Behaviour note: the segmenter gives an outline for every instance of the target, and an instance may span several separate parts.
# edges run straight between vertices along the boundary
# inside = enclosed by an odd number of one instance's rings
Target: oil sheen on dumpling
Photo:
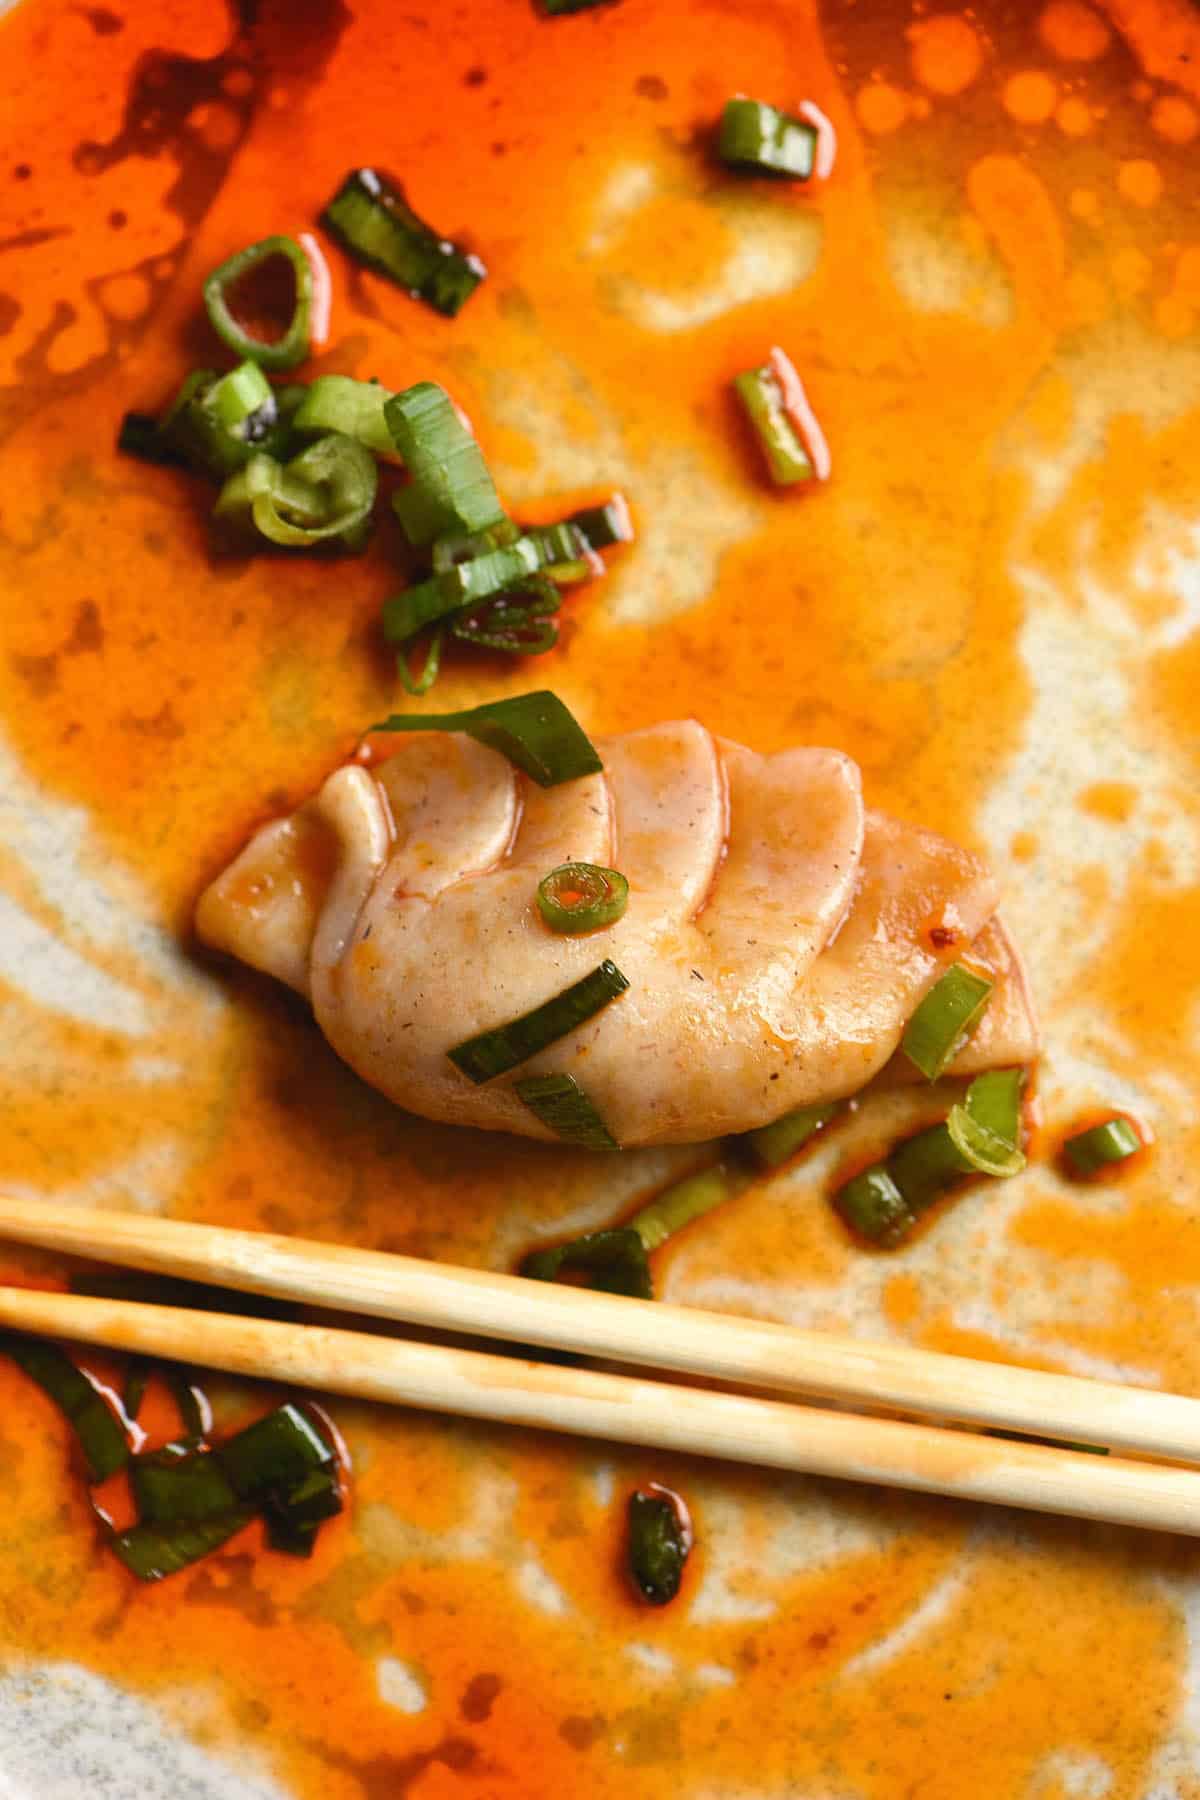
[[[1017,953],[995,915],[997,888],[985,863],[933,834],[864,810],[858,766],[835,749],[801,748],[763,757],[682,720],[600,742],[604,773],[541,790],[497,754],[462,735],[416,734],[379,766],[345,765],[294,815],[266,826],[201,898],[196,919],[201,938],[307,994],[327,1039],[362,1077],[405,1108],[434,1119],[544,1138],[552,1135],[513,1092],[514,1074],[476,1087],[447,1058],[455,1044],[537,1007],[610,957],[631,983],[621,998],[515,1073],[572,1073],[623,1146],[695,1141],[754,1128],[799,1105],[854,1094],[890,1063],[907,1019],[944,966],[964,954],[998,984],[984,1024],[954,1066],[959,1073],[1026,1060],[1036,1051],[1036,1028]],[[558,936],[543,923],[534,899],[539,878],[569,859],[617,867],[631,884],[626,914],[612,926],[583,936]]]

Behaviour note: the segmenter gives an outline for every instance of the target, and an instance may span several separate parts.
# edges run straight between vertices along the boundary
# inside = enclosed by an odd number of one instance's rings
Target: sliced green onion
[[[381,732],[430,731],[463,731],[505,757],[541,786],[548,787],[600,771],[603,766],[594,747],[565,705],[549,690],[541,690],[449,714],[394,714],[369,729]]]
[[[952,1107],[946,1122],[946,1129],[965,1166],[963,1173],[987,1174],[999,1178],[1007,1178],[1019,1173],[1025,1166],[1025,1156],[1016,1144],[998,1136],[975,1118],[967,1105]]]
[[[238,1510],[238,1499],[218,1457],[211,1452],[170,1445],[159,1451],[134,1457],[130,1464],[130,1482],[140,1521],[156,1525],[169,1525],[213,1519]]]
[[[563,1142],[574,1147],[595,1150],[615,1150],[620,1148],[589,1096],[569,1074],[549,1074],[517,1080],[515,1090],[522,1102]]]
[[[137,453],[152,460],[182,463],[220,480],[246,463],[277,431],[279,416],[277,396],[256,364],[246,361],[223,376],[211,370],[194,370],[186,377],[162,421],[155,427],[155,440],[145,442]],[[124,426],[119,447],[130,448]],[[142,415],[135,415],[142,423],[138,428],[149,434]]]
[[[544,16],[551,17],[565,16],[583,11],[590,10],[602,4],[609,4],[612,0],[540,0],[541,10]]]
[[[454,317],[488,272],[479,257],[435,232],[410,206],[400,185],[375,169],[363,167],[350,172],[321,215],[321,223],[359,261],[448,317]]]
[[[305,1480],[313,1469],[327,1469],[336,1462],[333,1450],[305,1411],[288,1402],[215,1448],[212,1454],[217,1457],[239,1500],[258,1501],[271,1494],[285,1492]]]
[[[774,348],[766,364],[735,377],[733,385],[761,445],[772,478],[778,485],[790,485],[816,478],[826,480],[832,467],[828,446],[793,364],[780,349]]]
[[[584,1024],[623,993],[631,984],[611,960],[606,959],[581,979],[537,1007],[500,1027],[492,1028],[452,1048],[447,1054],[452,1062],[475,1084],[483,1084],[514,1068]]]
[[[1143,1141],[1128,1118],[1118,1115],[1065,1140],[1063,1147],[1064,1154],[1075,1172],[1081,1175],[1090,1175],[1124,1161],[1144,1148]]]
[[[637,1232],[648,1254],[653,1253],[678,1231],[742,1191],[753,1179],[750,1171],[731,1163],[721,1162],[683,1178],[658,1194],[628,1221],[628,1228]]]
[[[379,479],[375,460],[363,445],[344,435],[330,434],[312,444],[283,466],[267,455],[257,455],[227,481],[216,501],[213,518],[226,529],[243,533],[252,529],[277,545],[302,548],[337,538],[348,548],[362,548],[361,528],[369,521]]]
[[[628,903],[629,883],[619,871],[583,862],[568,862],[557,867],[538,883],[537,904],[544,922],[555,932],[571,935],[589,932],[614,923],[623,916]]]
[[[558,638],[558,627],[551,616],[558,611],[561,601],[557,588],[542,575],[528,577],[516,590],[499,594],[456,612],[448,619],[450,634],[461,641],[486,649],[509,654],[535,655],[553,648]]]
[[[129,1446],[123,1428],[97,1386],[58,1346],[40,1339],[0,1336],[0,1351],[18,1365],[54,1402],[76,1434],[91,1481],[102,1482],[125,1467],[129,1459]]]
[[[289,370],[304,361],[309,354],[314,293],[314,268],[301,245],[288,236],[271,236],[231,256],[210,275],[203,288],[205,306],[213,328],[220,340],[235,354],[270,370]],[[278,257],[288,262],[294,281],[294,301],[292,314],[280,338],[269,342],[240,325],[230,307],[229,296],[240,282]]]
[[[487,530],[471,533],[444,533],[432,543],[431,558],[434,572],[439,573],[478,556],[513,544],[521,534],[520,529],[511,519],[503,518]]]
[[[320,1525],[344,1510],[341,1488],[335,1469],[315,1469],[285,1492],[268,1496],[263,1509],[271,1548],[296,1556],[311,1556]]]
[[[444,634],[439,628],[431,633],[427,643],[424,663],[418,676],[412,673],[407,657],[407,648],[401,648],[397,654],[397,667],[403,687],[408,694],[418,697],[429,691],[438,679]]]
[[[812,124],[787,115],[772,105],[737,95],[726,102],[721,122],[718,149],[721,160],[731,167],[750,172],[800,180],[807,180],[814,172],[819,134]]]
[[[882,1247],[892,1247],[906,1236],[915,1222],[915,1216],[886,1166],[878,1164],[864,1170],[847,1182],[833,1197],[833,1206],[847,1226],[863,1238]]]
[[[392,503],[411,544],[419,548],[446,533],[476,533],[498,526],[506,517],[479,445],[445,390],[432,382],[421,382],[392,396],[385,404],[385,420],[394,445],[411,476],[411,485],[398,491]]]
[[[520,1267],[522,1276],[545,1281],[556,1281],[563,1272],[585,1274],[591,1277],[589,1285],[600,1291],[647,1299],[653,1299],[653,1284],[642,1239],[631,1227],[590,1233],[565,1245],[533,1253],[525,1258]]]
[[[321,375],[306,388],[293,420],[296,431],[310,436],[334,432],[354,438],[379,458],[397,464],[400,459],[384,416],[385,405],[394,395],[377,381],[363,381],[340,375]]]
[[[621,493],[615,493],[602,505],[582,509],[570,515],[566,522],[579,530],[592,550],[599,551],[615,544],[633,542],[635,535],[629,503]]]
[[[149,1379],[150,1367],[148,1362],[140,1358],[132,1358],[129,1365],[121,1398],[122,1409],[127,1419],[132,1422],[136,1421],[144,1399]]]
[[[1014,1149],[1019,1148],[1021,1132],[1021,1099],[1025,1076],[1023,1068],[989,1070],[973,1079],[965,1096],[965,1106],[970,1117],[1002,1142]]]
[[[197,1444],[205,1435],[209,1422],[207,1401],[200,1390],[192,1381],[184,1369],[173,1364],[166,1372],[166,1378],[179,1413],[181,1429],[184,1439]]]
[[[678,1497],[655,1485],[646,1490],[638,1490],[630,1498],[628,1510],[628,1566],[635,1586],[644,1599],[657,1607],[669,1603],[679,1592],[684,1568],[693,1543],[690,1521]]]
[[[588,546],[581,531],[569,521],[561,521],[550,525],[527,527],[524,536],[525,540],[532,544],[537,554],[537,567],[545,567],[577,561]]]
[[[218,1517],[169,1525],[139,1523],[124,1531],[114,1533],[109,1540],[110,1546],[122,1563],[138,1578],[147,1582],[157,1581],[178,1572],[211,1554],[252,1521],[255,1515],[251,1508],[242,1508]]]
[[[746,1133],[742,1139],[764,1167],[773,1168],[783,1163],[804,1145],[834,1117],[838,1109],[834,1103],[795,1108],[775,1121]]]
[[[957,962],[947,968],[913,1013],[902,1038],[901,1047],[911,1062],[931,1081],[938,1079],[969,1036],[990,1000],[994,983]]]

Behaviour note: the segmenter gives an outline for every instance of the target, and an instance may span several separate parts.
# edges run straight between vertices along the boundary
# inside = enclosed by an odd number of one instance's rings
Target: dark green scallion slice
[[[606,959],[584,977],[529,1012],[504,1024],[480,1033],[451,1049],[447,1054],[456,1067],[477,1085],[491,1080],[526,1061],[588,1021],[629,988],[628,980],[611,960]]]
[[[225,483],[214,507],[214,519],[223,529],[242,534],[256,532],[278,546],[304,548],[338,538],[346,549],[362,549],[362,528],[368,524],[378,485],[377,464],[368,450],[354,439],[332,433],[314,442],[283,466],[267,455],[256,455]]]
[[[158,462],[182,464],[220,481],[242,466],[258,451],[267,447],[279,428],[280,410],[277,396],[256,364],[246,361],[222,376],[211,370],[194,370],[186,377],[162,420],[155,425],[143,415],[129,415],[123,428],[118,447]],[[135,418],[138,422],[135,437],[130,436]]]
[[[599,551],[616,544],[633,542],[635,534],[628,501],[621,493],[615,493],[604,504],[581,509],[570,515],[566,522],[579,530],[592,551]]]
[[[617,1150],[620,1146],[611,1134],[591,1099],[570,1074],[549,1074],[517,1080],[515,1090],[522,1102],[563,1142],[573,1147],[594,1150]]]
[[[765,1167],[772,1168],[779,1166],[806,1144],[836,1115],[838,1107],[832,1104],[798,1107],[774,1121],[745,1134],[742,1140]]]
[[[541,690],[449,714],[394,714],[369,729],[381,732],[404,732],[438,730],[463,731],[505,757],[544,788],[600,771],[603,766],[594,747],[565,705],[549,690]]]
[[[374,168],[363,167],[350,172],[321,215],[321,223],[356,259],[446,316],[453,318],[487,274],[486,264],[476,255],[436,233],[410,206],[399,183]]]
[[[751,1183],[752,1175],[748,1169],[733,1163],[721,1162],[687,1176],[669,1186],[636,1212],[628,1222],[628,1228],[637,1232],[647,1253],[653,1253],[679,1231],[744,1190]]]
[[[123,1427],[95,1384],[57,1345],[38,1339],[0,1336],[0,1351],[18,1365],[55,1403],[76,1434],[91,1481],[102,1482],[125,1467],[129,1459],[129,1447]]]
[[[932,989],[926,994],[909,1021],[900,1046],[911,1062],[931,1081],[939,1078],[978,1022],[990,999],[994,983],[957,962],[947,968]]]
[[[781,388],[771,368],[766,365],[735,376],[733,385],[762,448],[773,480],[779,485],[790,485],[811,480],[816,472],[807,447],[785,411]]]
[[[542,878],[537,887],[537,903],[542,919],[555,932],[568,935],[586,933],[613,924],[622,917],[628,904],[629,886],[627,879],[618,871],[585,862],[570,862],[561,865]]]
[[[144,1399],[150,1375],[150,1365],[146,1360],[134,1357],[129,1363],[122,1395],[122,1408],[127,1419],[132,1422],[136,1421]]]
[[[547,17],[560,17],[594,9],[601,5],[612,3],[612,0],[539,0],[541,13]]]
[[[478,442],[458,414],[446,391],[432,382],[421,382],[394,395],[385,405],[385,420],[396,449],[411,475],[411,484],[394,495],[392,504],[411,544],[419,548],[446,534],[472,534],[494,528],[506,518]]]
[[[561,598],[555,585],[543,575],[529,577],[517,588],[461,609],[449,617],[448,630],[458,640],[485,649],[512,655],[536,655],[553,648],[558,638],[558,627],[552,616],[560,608]]]
[[[653,1485],[648,1490],[638,1490],[630,1498],[628,1510],[628,1565],[634,1585],[645,1600],[656,1606],[666,1605],[678,1595],[684,1568],[693,1542],[690,1522],[678,1497]]]
[[[206,1434],[210,1421],[208,1404],[203,1394],[184,1368],[178,1365],[170,1365],[165,1372],[166,1379],[180,1417],[180,1426],[184,1439],[197,1444]]]
[[[210,275],[202,290],[208,317],[217,336],[235,355],[255,361],[260,367],[276,371],[294,368],[309,356],[314,296],[314,267],[300,244],[290,237],[278,235],[261,240],[230,257]],[[259,337],[238,323],[229,300],[240,282],[279,257],[288,262],[294,283],[293,312],[281,336],[273,341]]]
[[[287,1491],[306,1479],[313,1469],[330,1469],[336,1461],[333,1450],[307,1413],[289,1402],[249,1426],[213,1450],[239,1499],[258,1502],[268,1495]]]
[[[464,562],[497,549],[510,546],[523,534],[512,519],[504,518],[485,530],[472,533],[445,533],[435,539],[431,548],[431,560],[434,573],[440,573]]]
[[[308,386],[294,416],[294,428],[299,433],[310,436],[334,432],[354,438],[381,459],[391,463],[400,463],[400,458],[384,417],[385,407],[394,394],[375,380],[363,381],[340,375],[321,375]]]
[[[239,1500],[218,1457],[212,1453],[175,1444],[155,1452],[131,1458],[130,1480],[140,1522],[159,1526],[203,1521],[225,1516],[239,1510]]]
[[[186,460],[180,450],[164,434],[160,420],[156,416],[138,411],[129,411],[123,417],[118,431],[117,449],[121,453],[152,464],[168,466],[184,465]]]
[[[109,1540],[110,1546],[122,1563],[138,1578],[147,1582],[157,1581],[178,1572],[211,1554],[254,1519],[254,1509],[246,1507],[217,1517],[174,1524],[139,1523],[124,1531],[113,1533]]]
[[[339,1480],[335,1468],[315,1469],[286,1491],[269,1496],[263,1505],[268,1538],[271,1548],[296,1556],[311,1556],[321,1524],[341,1513],[344,1504]]]
[[[653,1299],[653,1285],[644,1245],[637,1231],[627,1227],[590,1233],[565,1245],[532,1253],[523,1260],[519,1271],[523,1276],[544,1281],[557,1281],[562,1273],[587,1275],[590,1286],[600,1291],[645,1299]]]
[[[737,95],[727,101],[722,117],[718,145],[719,156],[727,166],[748,172],[796,180],[807,180],[814,173],[819,135],[812,125],[786,114],[772,105]]]
[[[887,1168],[881,1163],[864,1170],[847,1182],[833,1197],[834,1208],[849,1228],[870,1242],[885,1248],[899,1244],[915,1224],[915,1216]]]
[[[1124,1116],[1117,1115],[1069,1138],[1063,1144],[1063,1153],[1076,1174],[1087,1176],[1113,1166],[1135,1155],[1144,1148],[1143,1141],[1131,1121]]]

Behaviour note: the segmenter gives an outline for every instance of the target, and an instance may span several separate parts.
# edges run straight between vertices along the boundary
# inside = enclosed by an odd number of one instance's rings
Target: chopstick
[[[1200,1471],[1074,1453],[929,1426],[855,1415],[583,1369],[524,1362],[506,1357],[343,1330],[17,1288],[0,1288],[0,1326],[86,1341],[151,1357],[185,1360],[242,1375],[498,1422],[802,1472],[1122,1524],[1200,1535]]]
[[[932,1415],[965,1424],[1128,1450],[1159,1458],[1200,1464],[1200,1399],[889,1344],[874,1344],[752,1319],[617,1296],[335,1244],[166,1219],[140,1213],[85,1209],[0,1195],[0,1238],[254,1293],[432,1328],[532,1345],[870,1409]]]

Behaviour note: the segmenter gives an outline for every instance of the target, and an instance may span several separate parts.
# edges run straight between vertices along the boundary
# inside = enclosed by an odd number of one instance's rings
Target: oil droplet
[[[1112,823],[1126,823],[1132,815],[1136,804],[1136,790],[1127,784],[1113,781],[1095,783],[1082,791],[1077,798],[1080,809],[1096,817]]]
[[[1131,299],[1144,291],[1149,285],[1152,275],[1152,263],[1144,253],[1134,248],[1127,248],[1116,253],[1111,259],[1110,268],[1115,288],[1122,298]]]
[[[924,87],[935,94],[952,95],[962,92],[978,77],[982,64],[982,48],[977,33],[966,19],[954,14],[939,14],[910,26],[908,33],[914,77]]]
[[[1106,52],[1111,42],[1111,33],[1108,26],[1090,7],[1077,0],[1053,0],[1042,12],[1038,26],[1039,34],[1045,47],[1061,59],[1069,61],[1094,61]]]
[[[1065,99],[1059,106],[1055,116],[1058,127],[1066,136],[1079,138],[1087,135],[1092,131],[1093,119],[1091,109],[1085,101],[1075,95]]]
[[[137,319],[146,311],[150,303],[151,293],[149,284],[143,276],[135,273],[127,273],[115,276],[103,284],[100,290],[102,304],[112,317],[127,322]]]
[[[1100,206],[1099,199],[1094,190],[1079,188],[1072,191],[1068,201],[1069,210],[1073,216],[1090,224],[1098,223],[1100,216]]]
[[[1154,205],[1161,196],[1163,183],[1161,175],[1156,164],[1146,159],[1134,159],[1121,163],[1118,173],[1117,187],[1122,198],[1139,207],[1148,208]]]
[[[1200,120],[1195,109],[1188,101],[1177,95],[1165,95],[1156,101],[1151,113],[1151,125],[1155,132],[1164,139],[1176,145],[1185,145],[1193,141],[1200,130]]]
[[[1077,327],[1089,327],[1101,323],[1109,312],[1108,294],[1102,282],[1092,275],[1077,271],[1069,277],[1065,287],[1065,293],[1068,316],[1072,324]]]
[[[1053,114],[1057,99],[1057,88],[1052,78],[1043,71],[1027,70],[1013,75],[1006,83],[1003,94],[1003,103],[1010,115],[1020,123],[1031,124],[1043,123]]]
[[[1010,843],[1010,852],[1015,861],[1028,862],[1036,856],[1039,848],[1039,841],[1035,833],[1023,830],[1014,834]]]
[[[865,130],[873,135],[886,135],[896,130],[908,119],[909,103],[906,95],[889,84],[881,82],[872,82],[859,91],[856,103],[856,113],[859,121]]]

